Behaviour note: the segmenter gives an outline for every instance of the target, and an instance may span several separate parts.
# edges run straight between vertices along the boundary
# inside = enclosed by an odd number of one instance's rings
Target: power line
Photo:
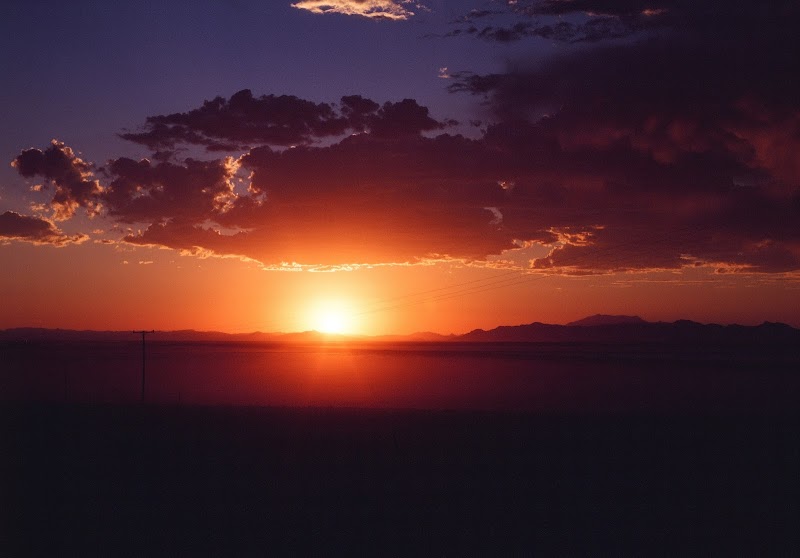
[[[378,313],[421,305],[529,283],[554,276],[545,269],[534,270],[529,268],[519,268],[485,277],[456,283],[444,286],[381,299],[361,306],[362,310],[349,315],[355,317]],[[625,262],[625,258],[620,254],[620,250],[633,247],[638,248],[650,248],[666,243],[682,243],[709,228],[688,225],[667,234],[651,235],[647,238],[633,236],[626,242],[620,242],[600,248],[595,247],[590,254],[578,255],[570,259],[569,264],[561,267],[579,267],[603,257],[606,270],[613,270]],[[277,324],[276,319],[271,322]],[[610,255],[617,257],[604,257]]]
[[[440,292],[439,294],[418,300],[396,305],[365,310],[353,315],[357,316],[393,310],[455,298],[459,297],[523,284],[539,280],[553,275],[545,273],[534,273],[527,269],[503,273],[490,277],[455,284],[448,286],[385,300],[389,301],[399,299],[410,298],[432,292]],[[596,249],[593,253],[582,258],[578,256],[572,259],[573,267],[601,257],[605,254],[618,254],[621,248],[636,247],[650,247],[667,242],[681,241],[685,240],[686,236],[677,237],[673,233],[644,242],[639,238],[635,238],[628,242],[618,243],[600,249]],[[697,227],[687,226],[675,232],[696,234],[708,227]],[[614,269],[616,263],[624,261],[620,256],[605,260],[609,265],[608,269]],[[458,289],[451,292],[441,292],[454,288]],[[511,274],[517,277],[505,277]]]
[[[144,404],[145,400],[145,383],[146,379],[145,368],[146,357],[145,348],[145,338],[146,334],[151,333],[155,333],[155,330],[146,331],[148,330],[134,330],[132,333],[141,334],[142,338],[142,368],[141,391],[141,403]]]

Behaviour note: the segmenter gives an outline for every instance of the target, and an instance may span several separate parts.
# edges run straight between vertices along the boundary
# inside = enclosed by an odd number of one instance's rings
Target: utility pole
[[[142,338],[142,371],[141,394],[141,403],[144,404],[145,400],[145,383],[146,379],[145,368],[145,337],[147,333],[154,333],[154,330],[147,331],[147,330],[136,330],[132,332],[141,334]]]

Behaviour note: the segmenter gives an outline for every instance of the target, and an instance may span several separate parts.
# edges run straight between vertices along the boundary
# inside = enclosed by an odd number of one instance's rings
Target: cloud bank
[[[248,89],[175,114],[150,116],[140,130],[123,132],[122,137],[158,152],[150,159],[115,158],[98,168],[81,160],[64,144],[22,151],[13,164],[24,177],[42,177],[53,194],[48,206],[53,219],[67,219],[82,210],[141,228],[122,240],[134,244],[162,246],[194,253],[246,257],[274,267],[286,263],[325,265],[408,263],[449,257],[478,263],[522,246],[539,246],[549,253],[528,263],[533,270],[576,274],[712,266],[724,272],[786,273],[800,270],[800,97],[793,53],[800,49],[793,27],[798,8],[791,2],[778,2],[769,9],[742,1],[721,6],[675,0],[644,3],[627,0],[566,0],[510,3],[505,10],[466,14],[460,24],[491,23],[498,17],[515,18],[521,29],[541,29],[559,17],[570,26],[555,39],[585,43],[544,61],[534,57],[510,61],[505,71],[488,74],[448,71],[451,93],[474,95],[492,116],[478,138],[448,133],[452,121],[436,117],[415,99],[380,103],[356,94],[325,104],[285,95],[254,95]],[[184,147],[208,157],[178,158]],[[512,40],[544,35],[525,31]]]

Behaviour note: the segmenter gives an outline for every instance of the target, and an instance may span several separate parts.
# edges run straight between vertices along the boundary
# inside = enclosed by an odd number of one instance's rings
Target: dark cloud
[[[120,134],[125,139],[143,144],[152,149],[168,148],[180,143],[204,145],[214,148],[227,148],[236,149],[238,145],[267,144],[285,146],[310,142],[316,138],[342,134],[348,127],[348,122],[338,114],[330,104],[316,103],[289,95],[265,95],[255,98],[249,90],[241,90],[228,99],[217,97],[188,112],[147,117],[144,132]]]
[[[63,143],[53,140],[48,148],[42,150],[33,148],[22,151],[11,163],[23,177],[41,177],[46,180],[45,186],[52,186],[55,191],[49,203],[55,220],[65,220],[71,218],[79,207],[86,208],[88,214],[93,215],[99,212],[98,197],[102,192],[102,188],[92,175],[93,166],[77,157],[72,150]]]
[[[483,143],[457,136],[442,135],[435,138],[401,135],[391,138],[384,135],[359,134],[327,147],[302,147],[279,151],[266,147],[254,149],[241,158],[242,168],[252,176],[248,194],[238,196],[227,212],[199,212],[193,221],[166,215],[139,234],[128,236],[128,243],[159,244],[187,250],[206,249],[216,253],[246,256],[267,263],[293,262],[319,264],[413,262],[434,254],[477,259],[513,246],[507,232],[493,223],[493,214],[485,208],[503,201],[504,196]],[[213,226],[202,225],[208,219],[214,222]]]
[[[780,33],[795,34],[790,22],[795,21],[800,12],[800,7],[792,0],[778,0],[760,3],[743,0],[737,0],[725,3],[688,0],[520,0],[507,3],[506,9],[487,12],[481,19],[494,20],[493,24],[478,28],[469,13],[453,22],[461,26],[450,32],[449,36],[472,35],[482,39],[500,42],[518,41],[530,37],[569,43],[586,42],[590,43],[645,34],[690,34],[701,40],[715,40],[724,39],[736,41],[760,40],[767,34],[775,35]]]
[[[379,109],[380,105],[374,101],[363,97],[359,95],[353,95],[349,96],[342,96],[341,101],[342,113],[347,119],[353,129],[360,132],[368,130],[369,121]]]
[[[699,263],[734,266],[753,271],[787,271],[799,268],[798,195],[787,202],[764,185],[739,189],[730,177],[750,171],[747,165],[725,156],[702,153],[673,159],[654,157],[649,150],[637,150],[613,137],[564,140],[558,119],[503,121],[489,127],[483,137],[475,140],[453,135],[380,137],[365,132],[326,147],[303,147],[277,151],[265,146],[250,151],[238,162],[251,178],[249,193],[232,198],[226,212],[215,209],[210,194],[188,212],[178,204],[154,203],[165,211],[150,215],[150,227],[125,239],[130,243],[161,245],[189,251],[245,256],[268,264],[286,262],[317,264],[412,262],[437,254],[477,261],[515,247],[515,240],[553,245],[551,256],[533,262],[534,268],[573,273],[652,269],[675,269]],[[210,178],[195,183],[213,184],[230,179],[211,166],[202,169]],[[109,200],[112,212],[121,205]],[[148,212],[137,212],[143,221]]]
[[[480,19],[501,14],[504,12],[496,9],[474,9],[454,20],[451,23],[470,23]]]
[[[564,21],[560,21],[549,24],[536,23],[529,21],[520,21],[506,25],[489,25],[479,28],[474,25],[449,31],[446,36],[472,35],[480,39],[502,43],[515,42],[530,37],[536,37],[548,40],[564,42],[598,42],[606,39],[627,37],[638,31],[636,27],[623,23],[620,19],[613,17],[595,17],[584,23],[572,23]]]
[[[22,215],[12,211],[6,211],[0,215],[0,240],[16,240],[39,244],[44,244],[58,246],[84,242],[89,237],[80,234],[71,236],[65,234],[56,227],[53,222],[38,217]]]
[[[568,41],[586,38],[588,25],[600,30],[592,36],[599,42],[621,35],[630,39],[577,49],[544,61],[512,60],[505,72],[492,74],[452,73],[451,92],[468,92],[483,97],[496,122],[487,129],[485,141],[516,156],[507,161],[509,172],[518,174],[516,196],[523,195],[525,181],[549,180],[562,203],[548,218],[563,240],[549,257],[535,262],[535,267],[607,270],[680,267],[690,261],[712,262],[759,271],[786,271],[800,268],[800,213],[797,205],[800,170],[796,154],[800,148],[800,85],[792,60],[800,45],[794,26],[800,7],[794,2],[720,4],[674,0],[648,3],[604,0],[567,0],[543,2],[515,2],[506,13],[521,18],[512,27],[488,28],[483,37],[502,41],[543,34],[549,16],[569,18],[558,23],[565,33],[546,37]],[[627,239],[639,239],[637,246],[653,249],[633,249]],[[513,224],[513,212],[508,212],[503,223]],[[580,208],[597,210],[594,218]]]
[[[200,222],[214,217],[227,211],[235,199],[233,180],[238,167],[235,161],[229,158],[210,161],[187,159],[181,164],[163,161],[155,164],[146,159],[137,161],[124,157],[110,161],[103,172],[111,179],[109,185],[103,196],[110,215],[122,222],[159,222],[165,220]]]
[[[388,102],[383,105],[369,121],[369,127],[372,134],[378,137],[386,137],[390,138],[413,135],[418,135],[423,132],[443,129],[446,125],[433,119],[429,114],[428,108],[420,105],[413,99],[405,99],[396,103]]]
[[[355,94],[334,103],[315,103],[294,97],[254,96],[247,90],[184,113],[149,118],[142,134],[125,136],[162,151],[153,161],[118,158],[105,165],[106,189],[78,199],[96,199],[117,222],[141,224],[141,230],[123,238],[128,243],[164,246],[192,253],[248,257],[268,265],[291,263],[325,265],[409,262],[444,256],[478,262],[519,246],[546,245],[551,253],[530,263],[533,268],[548,273],[593,273],[709,266],[730,272],[798,272],[800,264],[800,94],[793,54],[799,50],[790,3],[777,2],[772,10],[738,1],[724,5],[674,0],[654,2],[567,0],[558,2],[516,2],[503,14],[482,14],[481,21],[499,29],[491,17],[517,17],[519,39],[527,33],[586,44],[560,49],[558,57],[511,60],[505,71],[488,74],[452,73],[451,91],[473,94],[485,102],[485,127],[477,138],[441,133],[449,123],[430,114],[428,108],[411,99],[382,104]],[[247,145],[239,158],[176,159],[181,145],[226,149]],[[47,176],[44,167],[17,163],[22,174]]]
[[[431,118],[427,109],[409,98],[396,103],[388,102],[381,106],[369,99],[356,95],[342,97],[340,107],[326,103],[317,103],[288,95],[263,95],[255,98],[249,90],[242,90],[228,98],[218,97],[189,112],[148,117],[143,131],[123,133],[122,138],[144,145],[153,150],[170,150],[180,144],[205,146],[209,151],[240,151],[256,145],[289,146],[308,144],[327,137],[340,136],[348,132],[374,131],[378,135],[414,134],[443,128],[444,124]]]
[[[517,0],[513,2],[508,2],[508,7],[511,12],[522,15],[535,16],[547,15],[561,16],[579,13],[626,18],[651,17],[655,15],[663,15],[663,12],[683,7],[691,7],[691,0],[654,0],[646,2],[639,0]]]
[[[641,153],[665,165],[694,162],[698,173],[718,171],[724,176],[758,174],[796,187],[800,169],[790,151],[796,152],[800,130],[800,81],[796,77],[791,52],[800,49],[800,44],[791,24],[783,19],[796,8],[784,2],[776,3],[774,11],[739,2],[723,8],[702,3],[671,2],[653,3],[584,1],[538,2],[521,7],[560,15],[580,10],[621,15],[644,12],[647,5],[673,23],[670,33],[637,41],[578,50],[534,65],[517,60],[505,73],[478,75],[467,73],[453,74],[452,92],[466,91],[486,97],[498,121],[535,120],[547,113],[562,150],[586,152],[587,159],[594,153]]]

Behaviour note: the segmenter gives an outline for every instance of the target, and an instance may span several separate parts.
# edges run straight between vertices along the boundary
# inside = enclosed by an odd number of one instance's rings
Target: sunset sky
[[[588,0],[430,1],[376,0],[197,0],[190,2],[61,2],[32,0],[6,4],[0,26],[0,158],[0,328],[31,326],[82,329],[189,329],[237,332],[323,329],[363,334],[450,332],[534,322],[564,323],[596,313],[635,314],[648,319],[755,324],[768,320],[800,326],[800,91],[797,62],[799,5],[796,1]]]

